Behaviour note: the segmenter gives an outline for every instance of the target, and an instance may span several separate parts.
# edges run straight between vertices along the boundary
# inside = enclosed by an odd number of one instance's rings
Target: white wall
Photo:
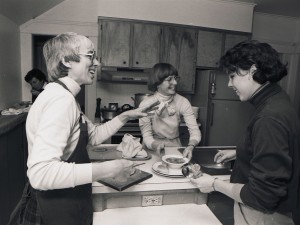
[[[253,22],[253,39],[266,42],[272,45],[278,52],[283,53],[283,60],[288,63],[288,76],[284,78],[283,87],[289,95],[296,109],[300,112],[300,92],[299,88],[300,82],[300,40],[300,18],[295,18],[275,15],[256,13],[255,12]]]
[[[251,32],[253,11],[254,4],[247,3],[229,0],[190,0],[186,1],[180,0],[89,0],[88,2],[81,0],[66,0],[53,9],[43,14],[39,19],[44,19],[53,21],[57,20],[68,21],[77,21],[96,22],[98,16],[105,16],[156,21],[183,24],[215,28],[248,32]]]
[[[300,18],[295,18],[275,15],[259,13],[254,13],[252,34],[253,38],[258,40],[267,42],[272,44],[273,47],[278,51],[282,53],[299,53],[300,48],[295,47],[300,44],[299,30],[300,28]]]
[[[23,74],[30,70],[32,66],[32,47],[31,38],[32,34],[57,34],[68,31],[77,32],[89,36],[97,46],[98,31],[97,22],[99,16],[103,16],[134,19],[191,25],[247,32],[251,32],[253,11],[254,4],[244,3],[232,1],[214,0],[191,0],[187,1],[177,0],[90,0],[86,1],[82,0],[65,0],[60,4],[38,17],[26,23],[21,26],[21,40],[22,72]],[[127,103],[133,104],[130,98],[134,93],[147,92],[146,85],[121,85],[98,82],[94,82],[94,85],[86,87],[86,112],[89,117],[93,118],[95,110],[97,97],[101,97],[103,105],[107,105],[108,102],[117,102],[121,105]],[[30,99],[30,94],[28,85],[24,82],[22,82],[23,90],[22,95],[24,100]]]
[[[20,40],[19,27],[10,20],[0,14],[0,76],[0,110],[4,109],[11,106],[17,102],[21,101],[21,84],[20,61]]]

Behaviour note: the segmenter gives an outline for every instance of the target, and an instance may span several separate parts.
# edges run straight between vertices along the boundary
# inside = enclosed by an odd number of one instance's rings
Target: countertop
[[[25,112],[18,115],[0,115],[0,136],[10,131],[16,127],[20,124],[26,121],[27,115],[29,113],[25,113]]]
[[[139,124],[138,121],[134,121],[132,122],[128,122],[123,125],[119,130],[118,132],[140,132]],[[186,123],[184,122],[182,122],[178,125],[181,127],[186,127]],[[197,123],[199,127],[201,127],[201,123],[197,122],[199,123]],[[97,125],[99,125],[99,123],[94,123]]]
[[[179,204],[175,205],[165,205],[161,206],[141,207],[132,207],[124,208],[108,209],[102,212],[95,212],[93,218],[93,225],[98,225],[102,224],[109,225],[154,225],[152,224],[161,225],[193,225],[197,224],[214,225],[221,225],[221,223],[210,210],[205,204],[200,205],[194,204]]]
[[[136,167],[139,169],[153,174],[153,177],[142,182],[127,189],[126,188],[126,192],[136,192],[162,190],[169,190],[190,189],[195,189],[196,187],[190,183],[190,181],[186,178],[174,178],[166,177],[158,175],[152,171],[152,166],[155,162],[160,161],[160,157],[152,153],[152,158],[144,161],[146,164]],[[93,182],[93,193],[112,193],[119,192],[98,182]],[[167,154],[176,154],[180,155],[181,154],[176,147],[167,147],[165,150]],[[219,175],[217,177],[223,180],[229,180],[230,175]]]

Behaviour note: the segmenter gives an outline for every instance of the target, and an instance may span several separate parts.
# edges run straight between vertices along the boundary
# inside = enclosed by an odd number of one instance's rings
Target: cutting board
[[[91,161],[105,161],[117,159],[122,159],[122,152],[116,150],[117,146],[118,145],[114,145],[105,144],[98,146],[94,147],[90,147],[88,150],[88,154]],[[151,154],[150,154],[146,151],[147,152],[147,156],[142,158],[138,157],[129,158],[128,160],[137,161],[142,161],[147,160],[151,158]]]
[[[150,178],[153,176],[152,174],[138,169],[136,169],[135,173],[132,175],[126,180],[123,178],[118,179],[116,178],[107,178],[97,181],[107,186],[119,191],[122,191],[132,186]]]

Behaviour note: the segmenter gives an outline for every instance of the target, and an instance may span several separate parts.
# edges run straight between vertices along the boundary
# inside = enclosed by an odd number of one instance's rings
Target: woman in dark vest
[[[73,33],[64,33],[53,38],[45,44],[43,50],[50,82],[36,100],[32,106],[27,117],[26,128],[28,143],[28,169],[27,173],[29,181],[25,188],[23,197],[18,206],[12,214],[10,224],[24,224],[29,225],[33,224],[60,225],[91,225],[93,213],[92,204],[92,182],[103,178],[123,176],[127,177],[134,172],[132,161],[124,160],[114,160],[100,163],[96,162],[90,163],[86,148],[87,144],[92,145],[99,145],[120,129],[128,120],[140,118],[147,115],[146,108],[127,111],[114,118],[111,121],[96,127],[81,111],[75,97],[81,89],[81,85],[91,85],[97,73],[97,68],[100,64],[96,56],[93,43],[87,37]]]

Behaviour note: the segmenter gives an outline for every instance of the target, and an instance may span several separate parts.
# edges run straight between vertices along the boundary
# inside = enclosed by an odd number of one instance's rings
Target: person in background
[[[190,103],[186,98],[176,93],[176,87],[179,80],[178,72],[171,64],[165,63],[158,63],[153,66],[152,71],[149,77],[148,86],[148,90],[149,90],[155,93],[153,95],[143,100],[140,104],[141,107],[151,104],[151,102],[159,101],[158,109],[154,111],[154,116],[144,117],[139,120],[139,124],[143,138],[143,143],[147,149],[153,150],[160,154],[164,154],[164,147],[177,146],[182,146],[179,136],[179,126],[183,118],[189,130],[190,137],[188,145],[183,152],[183,156],[191,159],[194,147],[198,145],[201,139],[201,134]]]
[[[37,97],[44,89],[44,88],[48,82],[47,83],[47,78],[46,76],[41,70],[37,69],[32,69],[26,74],[25,78],[24,78],[26,82],[30,84],[32,88],[31,90],[32,98],[32,103],[34,102]]]
[[[93,43],[85,36],[73,33],[65,33],[57,36],[45,43],[43,50],[50,82],[36,100],[29,112],[26,123],[26,129],[28,144],[27,174],[29,181],[25,188],[22,200],[11,216],[11,225],[17,220],[17,224],[78,225],[91,225],[93,217],[92,198],[92,182],[105,178],[129,177],[134,171],[133,162],[128,160],[115,160],[103,162],[95,162],[91,163],[86,148],[87,144],[94,146],[100,144],[120,129],[128,120],[137,119],[147,115],[147,108],[138,108],[124,112],[106,123],[96,126],[82,113],[75,97],[80,90],[82,85],[88,85],[92,84],[97,72],[97,68],[100,64],[96,56]]]
[[[250,102],[255,108],[254,114],[240,139],[235,150],[223,150],[215,155],[215,162],[220,163],[236,159],[234,165],[230,179],[230,183],[207,175],[191,180],[202,192],[207,193],[214,191],[221,192],[234,200],[234,219],[236,225],[250,224],[271,225],[293,224],[292,213],[299,205],[300,160],[299,151],[300,126],[296,111],[292,105],[288,96],[277,83],[287,74],[287,67],[280,61],[278,52],[268,44],[252,40],[240,43],[228,50],[221,60],[221,65],[229,77],[228,86],[234,90],[241,100]]]

